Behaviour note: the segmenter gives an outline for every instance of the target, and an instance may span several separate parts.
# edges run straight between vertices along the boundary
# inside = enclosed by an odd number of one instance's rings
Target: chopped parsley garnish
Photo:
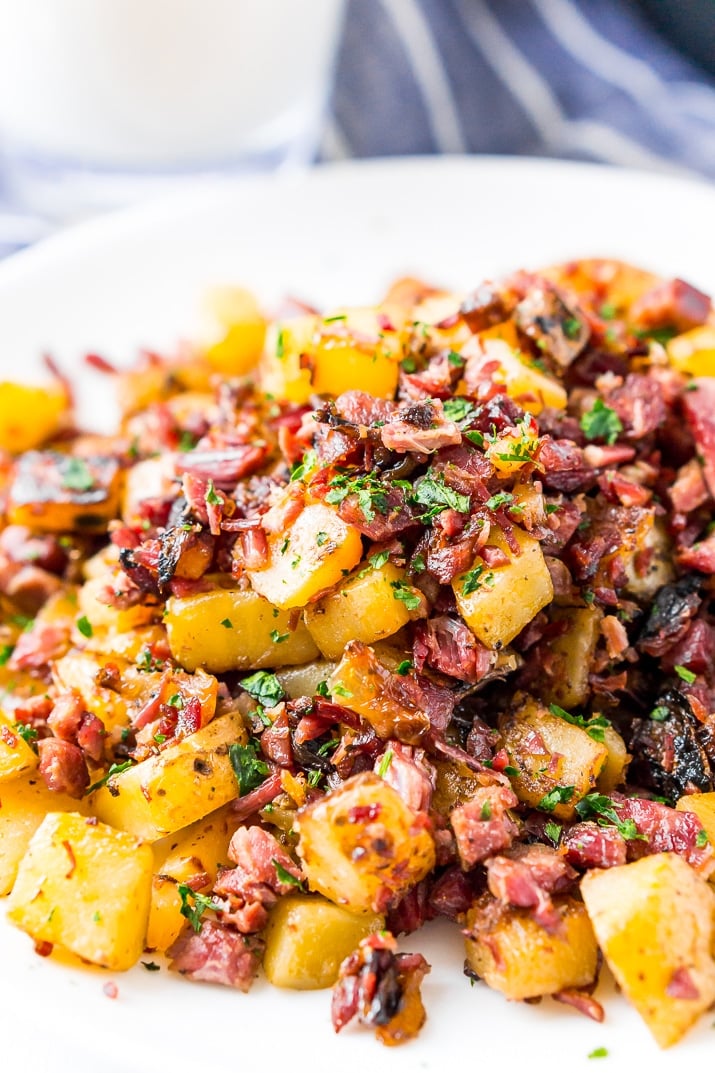
[[[282,634],[279,630],[275,629],[270,631],[270,637],[274,644],[279,644],[285,642],[289,638],[290,634],[286,633]]]
[[[594,403],[591,409],[582,415],[580,422],[580,426],[586,437],[590,441],[601,439],[609,445],[614,444],[618,437],[619,433],[623,431],[623,425],[616,412],[599,398]]]
[[[10,658],[14,650],[14,646],[9,644],[0,645],[0,666],[4,666]]]
[[[285,354],[285,334],[282,328],[277,331],[275,352],[277,358],[282,359]]]
[[[38,732],[32,725],[19,722],[13,723],[13,728],[18,735],[29,745],[34,748],[38,736]]]
[[[178,710],[182,710],[184,707],[184,702],[183,698],[180,693],[172,694],[167,703],[172,707]]]
[[[681,665],[675,665],[674,669],[678,676],[687,684],[693,684],[697,675],[687,668]]]
[[[290,872],[276,859],[272,857],[272,863],[275,868],[278,880],[282,883],[291,885],[303,891],[303,883],[301,879],[295,876]]]
[[[204,498],[205,502],[210,505],[222,505],[223,499],[217,494],[212,480],[210,478]]]
[[[456,351],[450,350],[447,356],[448,364],[454,367],[460,367],[466,364],[466,359]]]
[[[484,443],[484,434],[478,430],[470,430],[463,433],[464,437],[477,446],[483,447]]]
[[[148,962],[142,961],[141,964],[146,970],[151,972],[160,971],[160,965],[152,961]]]
[[[386,775],[391,765],[394,754],[392,749],[387,749],[381,758],[377,772],[380,777],[384,778]]]
[[[348,699],[353,696],[352,692],[347,689],[342,683],[338,681],[331,686],[331,691],[332,695]]]
[[[411,560],[410,568],[413,573],[422,573],[426,568],[426,563],[424,557],[420,553]]]
[[[193,450],[196,445],[196,437],[191,433],[185,430],[181,432],[178,444],[178,451],[185,453]]]
[[[258,671],[239,683],[252,697],[265,707],[274,708],[285,696],[283,688],[274,674],[266,671]]]
[[[69,490],[81,492],[87,491],[94,487],[95,481],[85,461],[76,457],[69,457],[64,463],[62,467],[62,486]]]
[[[91,624],[86,616],[81,616],[76,623],[77,628],[82,635],[87,638],[91,638],[93,635],[93,629]]]
[[[347,320],[347,314],[337,314],[332,316],[323,318],[323,323],[328,324]]]
[[[267,763],[258,757],[258,744],[253,738],[245,746],[235,742],[229,746],[228,753],[231,764],[239,786],[239,796],[243,796],[255,789],[265,780],[269,770]]]
[[[609,1053],[607,1047],[597,1047],[586,1056],[590,1059],[602,1058],[607,1057]]]
[[[558,786],[543,796],[537,805],[538,809],[545,812],[553,812],[558,805],[568,803],[571,799],[575,791],[575,786],[572,785],[568,786]]]
[[[553,820],[549,820],[544,826],[545,835],[555,844],[559,842],[562,830],[562,826]]]
[[[515,498],[513,494],[506,492],[499,492],[488,499],[484,505],[487,510],[494,511],[504,507],[508,507],[513,504]]]
[[[374,569],[379,569],[387,563],[389,559],[389,551],[384,550],[369,556],[368,561]]]
[[[485,821],[491,819],[492,815],[492,811],[491,804],[489,800],[485,800],[482,805],[480,812],[480,820]]]
[[[657,705],[650,713],[650,717],[653,721],[662,722],[668,718],[670,713],[668,707],[663,705]]]
[[[319,548],[325,545],[329,538],[327,533],[323,531],[319,531],[316,536],[316,543]]]
[[[605,730],[611,726],[610,721],[600,714],[595,715],[589,718],[573,714],[567,711],[555,704],[550,704],[549,709],[552,714],[571,724],[579,727],[585,730],[592,739],[600,743],[605,742]]]
[[[315,694],[326,698],[330,697],[330,693],[327,682],[323,680],[318,683],[315,690]]]
[[[417,370],[417,366],[416,362],[414,358],[409,356],[402,360],[400,364],[403,371],[409,374],[413,373]]]
[[[401,676],[405,676],[409,673],[413,666],[413,662],[409,659],[405,659],[399,663],[395,669],[396,673]]]
[[[88,787],[84,794],[87,795],[104,786],[115,776],[119,775],[133,766],[135,761],[129,759],[121,763],[113,763],[104,776]]]
[[[402,581],[391,582],[394,599],[401,601],[409,611],[417,610],[421,604],[421,595],[414,589]]]
[[[600,317],[604,320],[614,320],[617,314],[617,310],[614,304],[610,303],[603,303],[599,311]]]
[[[485,565],[479,564],[472,569],[466,572],[462,577],[462,595],[467,596],[472,594],[481,588],[483,584],[490,585],[494,580],[494,576],[493,572],[489,571],[485,573]]]
[[[227,629],[233,629],[233,623],[229,618],[225,618],[220,621],[220,625]]]
[[[368,523],[374,521],[377,512],[381,514],[387,514],[389,507],[387,491],[382,481],[373,473],[353,477],[347,474],[339,474],[330,480],[330,489],[325,497],[325,501],[334,505],[339,505],[349,496],[354,494],[365,519]]]
[[[315,451],[311,449],[304,454],[302,461],[293,465],[290,472],[290,481],[296,481],[303,480],[307,474],[317,467],[317,456]]]
[[[575,340],[579,338],[582,326],[580,321],[574,317],[566,318],[562,323],[563,334],[570,340]]]
[[[217,908],[214,899],[194,891],[188,886],[184,884],[179,884],[177,889],[181,899],[180,913],[189,921],[195,933],[200,933],[202,926],[202,917],[205,911]]]
[[[413,500],[416,504],[426,506],[430,509],[422,515],[420,520],[424,522],[430,520],[446,509],[450,508],[462,513],[468,513],[470,509],[470,497],[460,493],[446,485],[442,477],[434,478],[426,475],[419,483],[414,493]]]
[[[695,844],[697,848],[704,848],[709,842],[709,837],[707,832],[705,829],[701,829],[698,833],[696,837]]]
[[[575,805],[575,811],[581,820],[593,819],[601,826],[614,826],[625,840],[646,840],[645,836],[639,833],[635,822],[631,819],[621,820],[615,810],[614,802],[608,796],[595,792],[587,795]]]
[[[475,404],[460,396],[444,400],[443,407],[445,416],[456,423],[470,419],[474,414],[476,410]]]

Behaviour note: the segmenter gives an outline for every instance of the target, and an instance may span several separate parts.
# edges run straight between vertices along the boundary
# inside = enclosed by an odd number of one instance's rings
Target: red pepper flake
[[[6,746],[10,749],[16,749],[18,742],[18,737],[8,726],[4,725],[0,728],[0,737]]]
[[[70,869],[66,874],[67,879],[71,878],[76,868],[76,859],[71,845],[68,840],[63,840],[62,844],[70,860]]]
[[[37,941],[35,944],[35,953],[42,957],[49,957],[53,950],[53,944],[46,941]]]

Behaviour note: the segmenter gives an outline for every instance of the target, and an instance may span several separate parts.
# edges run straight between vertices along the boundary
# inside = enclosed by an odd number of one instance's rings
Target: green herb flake
[[[104,776],[90,786],[85,792],[86,796],[107,784],[109,780],[134,766],[134,761],[129,759],[121,763],[113,763]]]
[[[660,705],[654,708],[650,713],[650,717],[653,721],[662,722],[668,718],[670,713],[668,707]]]
[[[319,548],[325,545],[329,538],[327,533],[323,531],[319,531],[316,536],[316,543]]]
[[[485,821],[491,819],[492,815],[492,809],[491,804],[489,800],[485,800],[482,805],[480,812],[480,820]]]
[[[506,492],[499,492],[488,499],[484,505],[487,510],[494,511],[504,507],[508,507],[513,504],[515,498],[513,494]]]
[[[470,430],[463,433],[465,438],[478,447],[483,447],[484,443],[484,434],[477,430]]]
[[[600,308],[599,313],[601,319],[609,321],[615,319],[617,314],[616,306],[612,303],[603,303]]]
[[[369,556],[368,562],[375,569],[379,569],[387,563],[389,559],[389,551],[384,550]]]
[[[590,441],[601,439],[609,445],[613,445],[623,430],[623,425],[616,412],[608,406],[599,398],[594,403],[591,409],[582,415],[580,422],[580,426],[586,437]]]
[[[492,571],[485,572],[485,568],[483,564],[479,564],[462,575],[462,595],[468,596],[479,590],[484,585],[491,586],[494,581],[494,575]]]
[[[256,788],[265,780],[269,770],[267,763],[258,756],[259,746],[255,739],[250,739],[245,746],[238,743],[230,744],[228,751],[229,757],[238,785],[240,798]]]
[[[281,883],[290,885],[300,890],[304,889],[302,880],[291,873],[276,859],[272,857],[272,863],[276,871],[276,876]]]
[[[62,486],[70,491],[85,492],[94,487],[95,482],[87,464],[82,458],[70,457],[63,462],[61,469],[61,476]]]
[[[607,1057],[609,1053],[607,1047],[597,1047],[587,1055],[588,1059],[594,1059],[603,1058]]]
[[[413,663],[410,659],[405,659],[398,664],[395,670],[398,675],[403,676],[407,675],[413,667]]]
[[[386,487],[379,477],[372,473],[357,476],[357,477],[342,473],[332,478],[325,501],[333,505],[340,505],[349,495],[355,495],[360,509],[366,521],[373,522],[377,513],[388,514],[389,505]]]
[[[225,618],[220,621],[220,625],[226,629],[233,629],[233,623],[229,618]]]
[[[286,696],[282,686],[274,674],[264,671],[259,671],[241,681],[241,687],[263,706],[273,708]]]
[[[182,710],[184,707],[184,702],[183,698],[180,693],[172,694],[167,703],[172,707],[178,710]]]
[[[387,749],[382,756],[376,773],[382,778],[385,777],[391,765],[394,754],[392,749]]]
[[[280,644],[284,642],[289,639],[290,634],[286,633],[282,634],[279,630],[275,629],[270,631],[270,637],[273,643]]]
[[[9,644],[0,645],[0,666],[5,666],[10,658],[14,650],[14,646]]]
[[[460,368],[466,364],[466,359],[456,351],[450,350],[447,356],[447,358],[449,365]]]
[[[579,338],[582,328],[581,321],[574,317],[571,317],[564,320],[562,324],[563,334],[570,340],[575,340]]]
[[[416,372],[417,368],[416,362],[414,358],[409,356],[402,360],[400,364],[403,371],[409,374]]]
[[[177,889],[181,899],[180,913],[189,921],[195,933],[200,933],[202,926],[202,918],[205,911],[217,908],[213,899],[194,891],[188,886],[184,884],[179,884]]]
[[[542,811],[551,813],[560,804],[566,804],[571,800],[575,791],[575,786],[572,785],[568,786],[558,786],[544,795],[538,803],[537,808]]]
[[[460,493],[447,486],[441,476],[437,478],[426,476],[418,484],[413,499],[414,503],[429,507],[428,511],[419,518],[422,522],[430,520],[447,508],[453,509],[460,513],[470,513],[470,497]]]
[[[286,340],[284,331],[281,327],[277,332],[276,341],[275,354],[278,359],[282,359],[285,355]]]
[[[332,695],[347,699],[352,698],[353,694],[342,683],[338,681],[331,686],[331,691]]]
[[[562,826],[553,820],[549,820],[544,826],[545,835],[555,844],[559,842],[562,830]]]
[[[155,743],[159,745],[163,744],[167,740],[167,736],[159,732],[158,732],[153,735],[153,739]]]
[[[704,848],[709,842],[709,836],[705,829],[701,829],[698,833],[696,837],[695,844],[697,848]]]
[[[585,730],[592,739],[602,744],[605,740],[605,730],[609,728],[611,724],[609,720],[600,714],[595,715],[589,718],[573,714],[567,711],[555,704],[550,704],[549,709],[552,714],[572,725],[577,726]]]
[[[160,965],[155,962],[151,961],[148,962],[142,961],[141,964],[147,971],[152,972],[160,971]]]
[[[330,698],[330,693],[327,682],[323,680],[318,683],[315,690],[315,694],[326,698]]]
[[[310,449],[305,453],[301,462],[295,464],[291,467],[290,476],[290,481],[303,481],[305,477],[317,467],[317,455],[314,449]]]
[[[687,668],[681,665],[675,665],[674,669],[678,676],[682,680],[687,684],[690,685],[694,683],[697,675]]]
[[[449,419],[457,423],[473,418],[476,409],[475,404],[466,399],[461,397],[454,397],[444,401],[443,406],[445,416]]]
[[[393,598],[400,601],[404,604],[408,611],[415,611],[420,607],[422,598],[418,591],[401,581],[390,582],[393,592]]]
[[[223,499],[217,493],[213,484],[213,480],[209,479],[208,486],[204,498],[205,502],[210,505],[223,505]]]
[[[520,773],[519,769],[512,765],[508,765],[503,768],[503,773],[509,777],[514,778],[518,777]]]
[[[91,638],[93,635],[93,628],[87,617],[83,615],[77,620],[76,624],[77,628],[82,635],[87,638]]]
[[[593,819],[601,826],[614,826],[625,840],[637,840],[646,841],[646,837],[638,832],[635,822],[631,819],[621,820],[616,811],[614,803],[610,797],[596,792],[587,795],[576,804],[575,811],[581,820]]]

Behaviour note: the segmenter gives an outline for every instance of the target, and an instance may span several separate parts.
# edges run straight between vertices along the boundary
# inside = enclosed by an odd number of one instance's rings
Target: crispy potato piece
[[[604,728],[604,744],[607,750],[607,757],[604,765],[597,777],[596,787],[599,792],[607,795],[620,786],[625,782],[626,772],[632,756],[627,751],[625,742],[620,734],[613,726]]]
[[[336,982],[340,964],[367,935],[384,927],[384,917],[379,914],[356,914],[322,897],[314,895],[295,894],[282,897],[272,912],[265,932],[266,944],[263,966],[267,978],[274,986],[299,990],[312,990],[330,987]]]
[[[210,591],[187,597],[172,597],[167,602],[164,621],[173,658],[189,671],[201,667],[213,673],[303,664],[317,657],[319,653],[304,623],[300,621],[291,629],[291,612],[277,608],[256,592],[227,587],[216,580],[216,587]]]
[[[254,295],[244,288],[226,285],[212,288],[205,296],[204,307],[211,326],[213,338],[207,347],[205,356],[210,367],[225,376],[245,376],[259,361],[264,347],[267,324]]]
[[[313,696],[316,692],[318,685],[328,679],[337,666],[336,662],[319,659],[307,664],[276,671],[276,677],[289,698],[293,699],[303,696]]]
[[[370,563],[363,563],[330,594],[305,609],[305,622],[313,639],[326,659],[340,659],[346,646],[353,639],[369,644],[393,635],[411,620],[405,603],[395,598],[395,586],[405,582],[405,572],[387,562],[375,569]]]
[[[670,340],[666,345],[666,350],[671,366],[681,372],[695,376],[711,376],[715,367],[715,324],[706,324],[681,334]]]
[[[53,812],[47,815],[33,836],[26,854],[20,864],[16,881],[8,902],[8,919],[38,941],[56,944],[90,962],[117,971],[129,969],[137,960],[143,949],[149,910],[153,859],[151,849],[130,835],[102,824],[89,824],[86,818],[76,813]]]
[[[715,792],[705,792],[685,795],[678,800],[675,806],[678,811],[684,811],[694,813],[700,821],[711,843],[715,846]],[[715,872],[710,879],[715,883]]]
[[[52,532],[76,531],[82,533],[93,533],[105,531],[109,521],[118,515],[121,475],[119,464],[115,458],[96,456],[84,459],[52,451],[29,451],[19,457],[8,497],[7,514],[9,523]]]
[[[358,641],[351,641],[346,645],[343,657],[328,680],[328,688],[335,701],[344,705],[359,714],[373,726],[379,737],[386,739],[396,736],[406,742],[417,743],[429,729],[429,719],[409,691],[408,676],[404,676],[406,689],[401,693],[400,688],[402,676],[394,676],[393,667],[387,659],[380,659],[374,650]]]
[[[114,575],[106,574],[89,579],[80,588],[77,595],[79,612],[87,618],[93,630],[104,629],[118,633],[126,633],[157,620],[161,614],[161,608],[158,604],[154,605],[140,604],[124,609],[111,606],[103,599],[106,589],[114,589]]]
[[[553,597],[553,585],[538,540],[514,526],[513,533],[522,553],[517,556],[513,554],[498,527],[493,527],[488,541],[509,556],[509,564],[487,568],[478,557],[470,571],[457,577],[452,583],[458,609],[467,624],[482,643],[491,648],[500,648],[509,643]],[[481,565],[481,573],[474,575]]]
[[[0,784],[23,775],[29,774],[37,768],[38,762],[38,755],[33,749],[14,728],[14,721],[0,711]]]
[[[715,999],[715,963],[712,958],[713,928],[715,896],[707,883],[677,854],[663,853],[642,858],[635,862],[606,870],[589,872],[581,881],[581,891],[601,949],[609,966],[626,997],[636,1008],[660,1046],[667,1047],[678,1041]]]
[[[554,638],[549,645],[553,658],[549,667],[549,674],[542,673],[541,679],[542,685],[541,694],[546,701],[556,704],[568,710],[579,707],[588,699],[590,688],[588,679],[598,638],[602,612],[597,607],[582,608],[554,608],[551,613],[551,621],[565,624],[565,632]]]
[[[148,841],[154,841],[187,826],[237,797],[237,785],[228,750],[231,743],[246,743],[247,735],[239,714],[229,713],[218,717],[200,730],[175,744],[168,746],[156,756],[143,761],[113,777],[108,784],[95,791],[91,799],[92,809],[101,820]]]
[[[196,891],[209,890],[215,881],[219,867],[228,861],[227,852],[230,840],[238,825],[230,803],[184,829],[153,844],[154,862],[150,912],[146,942],[147,948],[163,952],[171,946],[187,922],[181,914],[181,898],[178,891],[179,884],[188,884]]]
[[[524,360],[519,349],[513,347],[501,338],[494,338],[495,329],[490,329],[485,332],[481,332],[475,341],[464,348],[463,353],[471,359],[470,374],[482,365],[490,367],[490,377],[505,385],[507,395],[516,401],[525,410],[537,416],[545,406],[561,410],[566,409],[567,395],[561,382]],[[500,325],[497,330],[504,334],[508,325]],[[491,373],[494,363],[499,363],[496,371]]]
[[[34,833],[48,812],[87,812],[85,802],[49,790],[42,779],[37,774],[29,774],[2,783],[2,790],[0,794],[0,896],[8,894],[14,884],[18,866]]]
[[[344,522],[335,510],[326,504],[314,503],[306,506],[291,525],[268,536],[269,554],[268,565],[261,570],[247,570],[253,589],[280,609],[303,607],[311,600],[340,582],[348,571],[355,567],[362,557],[362,541],[358,529]]]
[[[59,431],[69,415],[67,394],[60,386],[40,387],[5,381],[0,383],[0,449],[14,453],[18,453],[40,447]]]
[[[468,966],[492,988],[501,992],[509,999],[527,999],[551,994],[565,989],[586,987],[595,981],[598,965],[598,950],[592,926],[584,905],[570,897],[556,897],[553,904],[561,918],[562,926],[560,932],[550,932],[535,921],[528,910],[504,906],[487,893],[483,895],[466,914],[466,956]]]
[[[572,819],[577,802],[596,788],[597,779],[607,761],[608,753],[607,747],[591,738],[586,731],[553,714],[529,697],[512,712],[502,715],[498,724],[503,744],[509,756],[509,761],[520,773],[511,780],[514,790],[521,801],[533,807],[540,806],[560,820]],[[542,800],[548,795],[553,795],[552,799]]]
[[[435,849],[432,837],[391,786],[375,774],[365,773],[350,778],[337,790],[299,811],[295,826],[299,836],[297,849],[310,887],[354,912],[381,912],[430,871],[435,864]]]

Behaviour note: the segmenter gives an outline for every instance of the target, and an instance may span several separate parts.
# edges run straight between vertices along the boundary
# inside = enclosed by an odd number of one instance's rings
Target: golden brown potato
[[[543,673],[541,678],[543,698],[568,710],[584,704],[590,694],[589,675],[598,638],[602,612],[596,608],[554,608],[551,613],[551,620],[563,625],[564,631],[552,640],[549,645],[552,658],[549,664],[549,674]]]
[[[488,894],[484,894],[468,912],[466,923],[466,950],[468,966],[492,988],[501,992],[509,999],[527,999],[551,994],[568,988],[583,988],[593,983],[597,973],[598,955],[596,940],[584,905],[570,897],[555,897],[554,905],[561,918],[562,928],[561,932],[550,932],[535,921],[529,911],[503,906]]]
[[[69,402],[67,394],[59,385],[48,387],[33,386],[4,381],[0,385],[0,449],[16,453],[40,447],[58,432],[69,417]]]
[[[35,941],[55,944],[92,963],[118,971],[129,969],[138,959],[143,949],[149,912],[153,858],[150,848],[132,836],[102,824],[91,824],[80,814],[59,812],[47,815],[33,836],[26,854],[20,864],[16,881],[8,901],[8,919],[30,935]]]
[[[572,819],[577,802],[596,788],[597,779],[607,761],[608,751],[606,745],[594,740],[585,730],[560,718],[529,698],[513,711],[499,718],[499,731],[508,754],[510,763],[519,773],[511,778],[514,791],[522,802],[549,812],[561,820]]]
[[[311,990],[331,987],[337,979],[340,964],[369,933],[384,928],[384,917],[379,914],[356,914],[317,895],[294,894],[282,897],[272,912],[265,932],[266,946],[263,962],[264,971],[269,982],[278,987],[300,990]]]
[[[0,784],[23,775],[27,775],[35,770],[38,764],[38,756],[34,749],[28,744],[14,727],[14,722],[0,711]]]
[[[715,999],[715,965],[712,954],[715,895],[710,887],[681,857],[671,853],[659,853],[629,864],[586,874],[581,883],[581,891],[600,947],[609,966],[626,997],[635,1007],[662,1048],[678,1041]]]
[[[299,811],[295,826],[299,839],[297,847],[310,888],[323,894],[333,902],[356,912],[382,911],[430,871],[435,861],[435,849],[432,837],[394,789],[376,774],[365,773],[350,778],[337,790]]]

